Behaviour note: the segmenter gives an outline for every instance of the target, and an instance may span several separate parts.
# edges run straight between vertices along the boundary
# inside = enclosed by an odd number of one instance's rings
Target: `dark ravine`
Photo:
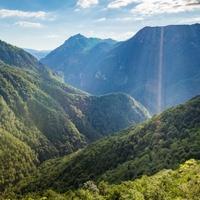
[[[129,94],[135,98],[148,108],[152,113],[156,113],[171,106],[181,103],[199,94],[200,90],[200,39],[200,24],[192,25],[177,25],[161,27],[146,27],[139,31],[135,36],[124,42],[117,43],[111,45],[105,44],[98,44],[89,51],[81,52],[81,57],[78,53],[75,57],[70,52],[77,50],[77,45],[71,45],[70,50],[64,45],[55,50],[42,60],[45,64],[49,64],[53,70],[61,72],[64,76],[67,82],[93,94],[102,94],[121,91]],[[71,62],[65,62],[59,58],[64,58]],[[82,37],[82,41],[88,41],[89,39]],[[76,37],[69,39],[77,41]],[[101,47],[103,45],[103,52]]]

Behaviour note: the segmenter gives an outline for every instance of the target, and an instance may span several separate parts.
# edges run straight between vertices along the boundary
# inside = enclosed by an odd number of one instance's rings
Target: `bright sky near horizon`
[[[112,38],[118,40],[124,40],[134,35],[137,31],[145,26],[154,26],[174,24],[185,24],[200,23],[200,0],[0,0],[0,39],[23,48],[44,49],[53,49],[63,43],[66,39],[75,34],[80,33],[89,37]]]

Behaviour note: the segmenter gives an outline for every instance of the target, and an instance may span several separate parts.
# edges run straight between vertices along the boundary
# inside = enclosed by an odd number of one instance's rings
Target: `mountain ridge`
[[[200,90],[199,86],[200,74],[199,67],[200,61],[199,57],[200,47],[200,41],[198,36],[200,32],[200,24],[195,24],[191,25],[175,25],[151,27],[146,27],[142,29],[131,38],[123,42],[116,43],[110,47],[105,47],[108,49],[100,53],[94,49],[91,55],[84,55],[73,58],[76,62],[72,62],[69,67],[67,63],[62,63],[62,68],[58,60],[54,63],[57,68],[53,66],[51,68],[56,71],[58,71],[64,76],[65,81],[79,88],[96,95],[114,92],[124,92],[129,94],[146,106],[152,113],[156,113],[171,106],[179,104],[189,99],[198,94]],[[51,65],[51,56],[50,56],[41,61],[47,64]],[[69,53],[61,56],[66,56],[70,59]],[[161,33],[163,30],[163,37],[161,42]],[[160,108],[158,109],[158,103]]]
[[[81,77],[87,72],[88,68],[88,66],[92,65],[97,62],[98,62],[99,58],[103,55],[116,44],[116,41],[110,39],[88,38],[82,35],[78,34],[76,35],[71,37],[62,44],[62,45],[51,52],[44,58],[40,60],[41,62],[60,74],[64,78],[65,82],[70,83],[74,86],[78,86],[82,85],[82,79]],[[65,74],[69,74],[66,78]],[[60,63],[60,60],[62,60],[62,63]],[[77,80],[78,78],[78,83],[76,82]],[[81,89],[81,87],[78,88]]]

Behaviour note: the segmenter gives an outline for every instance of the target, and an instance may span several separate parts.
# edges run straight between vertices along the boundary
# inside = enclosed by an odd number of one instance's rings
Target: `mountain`
[[[36,58],[29,54],[24,51],[24,50],[6,43],[6,42],[0,40],[0,60],[9,65],[13,65],[22,68],[26,68],[34,70],[40,66],[40,64],[37,60]]]
[[[82,148],[87,144],[101,137],[122,129],[133,123],[134,124],[141,122],[149,117],[148,111],[131,97],[124,94],[111,94],[99,97],[88,94],[63,83],[60,81],[60,77],[48,70],[32,56],[23,50],[5,43],[1,41],[0,46],[0,139],[0,193],[13,184],[14,184],[34,171],[39,164],[45,160],[68,154]]]
[[[92,56],[83,55],[87,61],[86,63],[79,60],[77,55],[74,60],[70,53],[62,51],[62,57],[55,56],[58,50],[53,50],[54,58],[57,62],[52,62],[51,54],[42,61],[46,64],[51,66],[52,63],[52,69],[64,73],[65,81],[79,88],[94,94],[103,94],[113,92],[124,92],[129,94],[135,98],[148,108],[153,113],[157,113],[168,107],[181,103],[200,93],[200,37],[200,24],[193,25],[173,25],[161,27],[145,27],[129,40],[112,45],[102,54],[94,50]],[[68,63],[62,62],[64,55],[73,62]]]
[[[24,50],[26,51],[35,57],[39,60],[43,58],[48,54],[50,53],[50,50],[37,50],[25,48]]]
[[[165,27],[147,27],[138,32],[134,37],[127,41],[126,41],[106,55],[106,56],[99,64],[99,73],[106,78],[96,81],[92,80],[92,84],[87,85],[94,88],[85,89],[94,93],[106,93],[112,91],[121,91],[129,93],[142,103],[153,112],[159,112],[165,108],[178,104],[198,94],[200,90],[199,86],[200,80],[200,57],[198,56],[200,52],[200,41],[199,37],[200,31],[200,27],[199,23],[194,25],[167,26]]]
[[[17,188],[21,188],[22,193],[38,191],[43,191],[50,188],[59,191],[64,192],[70,189],[78,188],[88,181],[94,181],[98,183],[102,181],[105,181],[111,184],[118,184],[123,181],[132,180],[145,175],[151,175],[164,169],[172,169],[177,168],[180,163],[182,163],[191,158],[200,159],[200,96],[197,96],[184,104],[171,108],[147,121],[141,124],[129,128],[118,134],[104,138],[90,145],[84,149],[75,153],[65,157],[47,161],[41,165],[37,173],[29,179],[23,182],[20,186],[18,184]]]
[[[97,200],[112,200],[116,199],[131,200],[150,200],[154,199],[156,200],[160,199],[164,200],[171,199],[183,199],[200,200],[200,190],[199,183],[200,179],[199,176],[200,166],[200,162],[191,159],[182,164],[175,170],[163,170],[156,174],[152,176],[144,176],[141,178],[136,180],[123,182],[121,184],[113,185],[103,182],[96,184],[91,181],[86,182],[80,190],[67,191],[63,194],[57,193],[52,190],[48,190],[42,193],[29,194],[21,198],[24,200],[27,199],[41,200],[42,199],[58,199],[63,200],[67,199],[70,200],[74,199]]]
[[[99,62],[100,58],[104,56],[107,52],[114,47],[116,43],[114,40],[108,39],[103,40],[96,38],[88,38],[80,34],[71,37],[64,42],[65,43],[48,54],[45,58],[41,59],[41,62],[49,67],[63,76],[66,82],[72,84],[76,87],[83,88],[82,84],[86,84],[82,81],[87,74],[91,74],[92,66]]]

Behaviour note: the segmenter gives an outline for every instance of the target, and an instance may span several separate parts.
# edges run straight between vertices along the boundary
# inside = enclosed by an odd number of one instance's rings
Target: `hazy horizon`
[[[50,49],[41,49],[33,48],[29,48],[29,46],[27,47],[19,46],[9,42],[9,41],[4,40],[5,42],[10,43],[10,44],[26,50],[44,51],[51,51],[55,49],[61,45],[64,44],[65,41],[76,35],[80,34],[86,37],[87,38],[91,38],[106,39],[111,39],[116,41],[117,42],[122,42],[127,40],[135,36],[138,32],[139,31],[142,29],[146,27],[156,27],[169,26],[173,26],[177,24],[167,24],[168,25],[152,26],[148,26],[148,25],[143,27],[136,32],[131,36],[127,38],[126,38],[123,40],[117,40],[113,38],[103,38],[92,36],[88,36],[81,33],[77,33],[73,35],[68,36],[67,38],[60,42],[61,43],[57,45],[59,46],[55,46],[54,48]],[[182,26],[180,25],[189,25],[200,24],[200,23],[196,23],[186,24],[182,23],[184,24],[178,24],[178,25]],[[0,40],[2,40],[1,37]]]

